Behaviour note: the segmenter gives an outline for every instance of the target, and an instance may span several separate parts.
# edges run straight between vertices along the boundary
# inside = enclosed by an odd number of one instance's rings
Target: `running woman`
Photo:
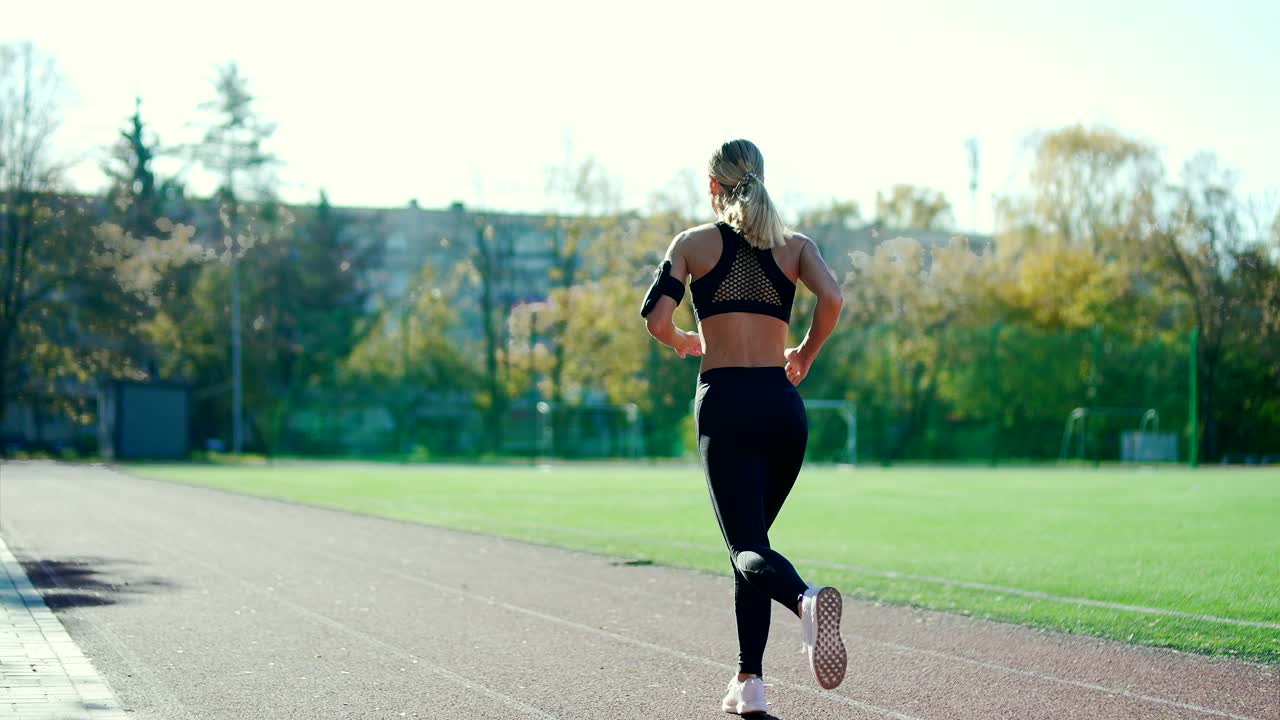
[[[731,682],[721,708],[735,714],[766,712],[761,662],[768,635],[773,599],[798,616],[809,665],[820,687],[834,689],[844,678],[848,658],[840,635],[841,595],[834,587],[809,587],[786,558],[771,548],[767,533],[794,483],[803,462],[808,433],[804,403],[796,389],[836,324],[842,305],[840,288],[812,239],[786,229],[765,187],[763,156],[753,143],[740,139],[724,143],[711,158],[708,168],[710,201],[718,221],[686,230],[674,238],[641,307],[650,335],[683,356],[701,356],[701,368],[694,402],[698,446],[712,504],[730,555],[734,574],[734,598],[739,646],[739,673]],[[797,347],[785,348],[797,280],[818,297],[809,333]],[[688,277],[700,331],[684,332],[673,324],[673,314],[684,295]]]

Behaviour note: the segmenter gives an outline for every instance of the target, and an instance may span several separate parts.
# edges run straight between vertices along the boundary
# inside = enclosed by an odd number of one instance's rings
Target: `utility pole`
[[[979,172],[979,146],[977,137],[970,137],[966,142],[970,175],[970,225],[971,232],[977,232],[978,221],[977,216],[977,196]]]
[[[238,214],[233,186],[234,172],[230,158],[228,158],[227,177],[228,226],[226,230],[231,242],[229,249],[231,270],[231,339],[232,363],[232,453],[237,456],[241,454],[243,446],[243,409],[241,323],[241,305],[238,263],[239,238],[236,229]]]
[[[223,206],[220,213],[226,234],[225,239],[231,276],[232,426],[232,452],[237,455],[243,451],[245,435],[243,401],[242,322],[242,305],[238,264],[239,256],[250,244],[242,241],[238,219],[240,208],[235,190],[236,173],[249,172],[276,162],[275,158],[260,147],[274,133],[274,125],[261,122],[250,107],[253,97],[248,91],[235,63],[230,63],[220,68],[215,84],[216,96],[214,100],[201,104],[200,109],[214,115],[201,141],[194,146],[196,160],[210,170],[222,175]]]
[[[1189,418],[1188,423],[1189,445],[1189,466],[1193,468],[1198,466],[1199,453],[1198,430],[1198,353],[1199,327],[1192,329],[1190,337],[1189,368]]]
[[[234,248],[235,242],[234,237],[231,261],[231,316],[232,334],[231,341],[233,373],[233,408],[232,449],[234,455],[241,454],[243,443],[243,412],[241,332],[241,316],[238,262]]]

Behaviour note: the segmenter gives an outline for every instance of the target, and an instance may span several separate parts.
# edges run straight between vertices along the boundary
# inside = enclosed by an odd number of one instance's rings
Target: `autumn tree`
[[[505,322],[509,311],[503,306],[508,298],[506,291],[510,275],[508,238],[499,236],[493,225],[482,216],[476,218],[470,232],[471,242],[467,260],[468,276],[479,291],[478,303],[484,356],[484,391],[480,399],[484,414],[488,450],[498,452],[504,444],[505,417],[509,406],[509,399],[504,361]]]
[[[557,204],[557,210],[550,218],[549,312],[545,313],[544,334],[550,341],[550,366],[547,370],[548,398],[554,408],[565,408],[569,397],[568,388],[577,391],[590,386],[568,372],[570,364],[582,362],[582,338],[573,329],[583,316],[589,315],[590,297],[583,292],[606,273],[606,265],[617,261],[616,252],[627,254],[619,228],[619,195],[616,185],[597,161],[590,157],[581,162],[554,168],[549,172],[548,189]],[[552,413],[554,441],[558,446],[565,434],[566,412]],[[591,333],[591,338],[599,338],[598,333]]]
[[[137,244],[122,246],[96,232],[95,224],[101,213],[94,200],[70,194],[63,182],[62,169],[53,154],[52,138],[58,119],[61,80],[52,62],[29,45],[0,46],[0,419],[15,399],[27,407],[40,425],[43,418],[59,414],[83,425],[91,418],[94,384],[103,377],[139,377],[140,371],[128,346],[135,326],[148,301],[148,277],[155,275],[155,256],[140,252]]]
[[[1032,165],[1027,175],[1026,192],[1001,198],[998,208],[1002,225],[1024,242],[1048,242],[1087,249],[1110,260],[1124,259],[1143,238],[1142,226],[1150,219],[1155,193],[1164,179],[1163,163],[1152,145],[1105,127],[1092,128],[1076,125],[1032,137]]]
[[[441,274],[429,263],[424,265],[408,286],[403,297],[391,302],[380,300],[369,320],[367,332],[363,332],[349,355],[338,364],[338,374],[342,389],[358,392],[366,403],[371,399],[391,409],[394,425],[391,450],[404,452],[420,441],[429,446],[439,443],[431,438],[418,438],[418,418],[431,409],[441,416],[460,411],[463,405],[470,406],[465,396],[482,382],[483,375],[453,337],[460,325],[458,308],[454,304],[467,269],[463,266]],[[437,451],[452,448],[434,447]]]
[[[954,223],[953,211],[950,204],[942,192],[906,184],[897,184],[886,192],[877,192],[876,201],[876,221],[885,227],[908,229],[943,230],[950,229]]]
[[[893,428],[880,450],[883,457],[890,460],[901,456],[921,432],[938,403],[941,378],[954,348],[949,345],[946,331],[953,328],[973,327],[985,324],[989,310],[975,300],[975,288],[982,288],[987,259],[971,251],[966,240],[958,237],[945,246],[928,248],[910,237],[897,237],[880,244],[872,253],[854,252],[853,268],[844,285],[845,311],[852,325],[868,328],[880,327],[887,330],[876,338],[892,361],[885,363],[881,401],[894,409]]]
[[[1280,376],[1275,367],[1266,367],[1269,339],[1275,338],[1277,297],[1280,269],[1265,214],[1252,213],[1237,191],[1235,173],[1220,166],[1215,156],[1203,152],[1187,161],[1178,184],[1171,187],[1172,206],[1163,217],[1149,252],[1152,270],[1170,291],[1177,310],[1182,310],[1187,321],[1178,325],[1198,330],[1199,412],[1197,438],[1208,457],[1218,457],[1226,448],[1223,426],[1229,426],[1234,437],[1248,434],[1242,425],[1259,423],[1259,415],[1240,406],[1243,398],[1276,389],[1247,379]]]

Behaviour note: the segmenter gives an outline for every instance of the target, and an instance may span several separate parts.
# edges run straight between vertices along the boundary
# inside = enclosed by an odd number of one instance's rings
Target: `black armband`
[[[641,316],[646,317],[650,314],[661,296],[666,295],[674,299],[678,306],[685,293],[685,284],[671,275],[671,261],[666,259],[655,273],[655,278],[644,299],[641,310]]]

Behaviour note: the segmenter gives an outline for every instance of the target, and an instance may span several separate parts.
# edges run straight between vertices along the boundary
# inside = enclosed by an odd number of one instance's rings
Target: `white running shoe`
[[[730,680],[727,694],[722,703],[722,709],[728,713],[743,715],[751,713],[763,713],[767,711],[767,703],[765,699],[765,691],[762,679],[757,677],[738,682],[736,677]]]
[[[840,592],[832,587],[816,587],[810,586],[801,597],[801,618],[803,634],[803,648],[815,678],[821,687],[829,690],[835,688],[843,681],[847,667],[847,653],[840,635],[840,624],[842,609],[842,598]]]

